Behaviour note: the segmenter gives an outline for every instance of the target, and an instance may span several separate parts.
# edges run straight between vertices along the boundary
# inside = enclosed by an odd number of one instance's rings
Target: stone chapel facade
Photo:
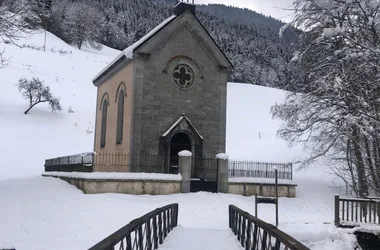
[[[161,172],[170,172],[171,158],[175,157],[180,150],[188,150],[192,152],[194,157],[215,157],[216,154],[225,152],[226,138],[226,116],[227,82],[228,72],[232,69],[232,65],[197,18],[194,5],[180,1],[174,9],[174,15],[166,20],[136,43],[125,50],[92,80],[97,89],[96,116],[94,151],[98,153],[103,152],[122,153],[128,155],[128,163],[121,169],[110,169],[106,171],[158,172],[147,168],[141,163],[144,155],[156,155],[165,158],[165,165]]]

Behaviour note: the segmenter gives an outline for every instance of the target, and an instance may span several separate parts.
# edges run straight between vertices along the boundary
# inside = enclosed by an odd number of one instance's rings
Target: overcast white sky
[[[293,0],[195,0],[196,4],[219,3],[227,5],[230,5],[243,8],[248,8],[260,13],[267,15],[269,15],[287,22],[291,20],[292,16],[291,17],[292,12],[283,10],[280,8],[288,8],[292,4]]]

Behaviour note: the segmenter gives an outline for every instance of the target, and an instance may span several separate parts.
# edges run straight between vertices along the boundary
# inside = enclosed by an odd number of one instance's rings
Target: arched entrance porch
[[[193,158],[201,158],[203,154],[203,138],[198,131],[184,114],[162,135],[160,146],[162,154],[165,155],[165,173],[176,173],[179,169],[172,166],[178,166],[178,152],[185,150],[192,152]],[[195,164],[193,160],[192,172],[192,176],[195,171]]]

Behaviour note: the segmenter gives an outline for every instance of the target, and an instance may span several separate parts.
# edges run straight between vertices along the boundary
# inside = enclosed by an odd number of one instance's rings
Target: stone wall
[[[274,184],[270,184],[264,183],[266,184],[252,183],[232,183],[230,182],[228,186],[228,193],[234,194],[238,194],[246,196],[252,196],[257,194],[259,196],[271,197],[275,197],[276,195],[276,189]],[[279,184],[278,187],[278,196],[281,197],[295,198],[296,196],[296,185],[294,184]]]
[[[153,51],[149,51],[149,58],[135,58],[135,100],[134,105],[135,113],[134,117],[133,148],[134,154],[143,153],[160,154],[160,140],[163,133],[184,113],[191,121],[195,127],[204,138],[203,145],[203,154],[207,157],[214,157],[217,153],[225,151],[226,107],[227,72],[220,69],[218,64],[212,56],[199,37],[204,32],[191,14],[184,14],[176,20],[173,28],[169,25],[151,40],[163,39],[160,44],[156,44]],[[189,90],[182,90],[174,85],[172,78],[171,63],[176,64],[176,59],[180,64],[184,59],[192,68],[195,75],[195,83]],[[144,47],[149,47],[151,41]]]
[[[117,193],[128,194],[141,195],[145,194],[154,195],[165,195],[177,193],[180,193],[181,189],[181,181],[169,180],[116,180],[86,179],[75,178],[65,177],[55,177],[61,179],[75,186],[80,189],[86,194],[111,193]]]

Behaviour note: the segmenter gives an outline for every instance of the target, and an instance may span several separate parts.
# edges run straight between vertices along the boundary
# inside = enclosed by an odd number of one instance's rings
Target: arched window
[[[117,144],[121,144],[123,139],[123,131],[124,113],[124,105],[125,97],[124,90],[120,90],[118,97],[118,101],[117,116],[117,129],[116,142]]]
[[[101,134],[100,143],[100,147],[104,148],[106,143],[106,139],[107,121],[107,117],[108,101],[106,98],[103,102],[101,111],[102,109],[101,127]]]

